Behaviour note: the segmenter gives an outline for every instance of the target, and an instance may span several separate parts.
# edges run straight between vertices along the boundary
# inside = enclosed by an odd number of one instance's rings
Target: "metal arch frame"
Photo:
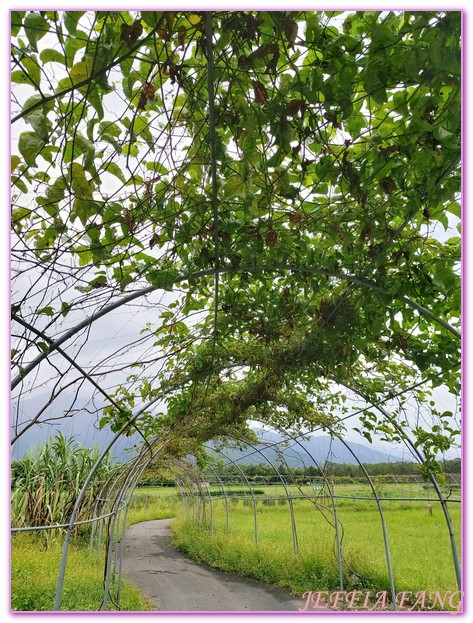
[[[458,590],[461,591],[462,584],[461,569],[457,551],[456,540],[450,515],[448,508],[447,502],[442,492],[435,474],[429,471],[428,477],[433,485],[442,508],[448,531]],[[387,419],[401,436],[404,444],[409,448],[420,464],[425,464],[425,459],[417,446],[405,430],[386,410],[382,404],[373,402],[359,390],[345,383],[338,382],[361,397],[370,405],[368,408],[375,408]]]
[[[287,431],[279,427],[273,426],[274,428],[297,444],[319,470],[325,483],[327,486],[332,505],[333,510],[335,534],[337,550],[337,561],[339,576],[339,582],[340,590],[344,589],[343,575],[342,560],[343,560],[342,553],[342,545],[339,533],[339,528],[338,526],[339,522],[335,497],[334,496],[332,484],[326,475],[325,470],[321,468],[311,452],[301,444],[298,438],[294,436]]]
[[[222,492],[225,502],[226,529],[226,534],[229,535],[229,517],[228,496],[226,490],[221,480],[216,471],[212,466],[208,465],[207,467],[214,475]]]
[[[397,610],[396,599],[396,595],[393,572],[390,557],[390,552],[385,520],[381,502],[370,476],[368,472],[357,456],[343,438],[339,434],[335,432],[328,426],[327,427],[331,432],[331,433],[338,438],[349,451],[355,459],[365,475],[375,498],[381,522],[386,561],[389,578],[391,593],[391,597],[393,606],[393,610]]]
[[[253,492],[253,488],[250,483],[246,475],[243,471],[239,465],[237,461],[233,460],[222,451],[218,452],[223,455],[227,461],[228,461],[237,468],[242,475],[248,487],[252,501],[253,510],[254,516],[254,525],[255,545],[258,549],[258,544],[259,540],[258,533],[257,507],[257,503]]]
[[[159,452],[155,447],[166,442],[161,438],[157,438],[149,445],[143,446],[141,452],[128,463],[118,467],[113,474],[108,477],[102,488],[91,519],[79,522],[75,521],[74,526],[91,522],[93,527],[98,520],[102,523],[108,518],[113,527],[110,531],[113,537],[108,539],[107,550],[107,560],[104,593],[104,600],[101,610],[107,609],[112,565],[112,555],[115,554],[113,565],[115,574],[118,559],[118,590],[117,603],[119,604],[120,597],[121,575],[124,537],[124,529],[126,525],[126,513],[132,494],[141,475],[148,464]],[[387,538],[387,534],[381,502],[384,498],[380,498],[368,472],[357,456],[339,433],[326,426],[329,431],[343,443],[358,463],[369,483],[376,501],[382,525],[388,571],[393,599],[393,609],[396,609],[394,582],[390,560],[389,544]],[[260,455],[275,471],[285,490],[287,499],[292,510],[292,499],[285,480],[277,467],[254,445],[241,438],[229,435],[224,435],[229,438],[234,439],[252,448],[254,453]],[[297,444],[306,453],[317,467],[317,462],[309,451],[303,447],[298,438],[288,432],[279,428],[286,438]],[[244,473],[235,461],[222,452],[222,456],[229,462],[236,465],[244,477],[252,495],[256,517],[256,505],[251,484]],[[31,527],[31,530],[46,529],[54,529],[60,527],[71,529],[71,523],[60,526]],[[183,471],[184,478],[188,477],[189,482],[195,482],[195,478],[192,480],[188,471]],[[293,530],[293,548],[295,523],[293,511],[291,517],[291,523]],[[223,490],[222,482],[215,470],[211,468]],[[118,491],[115,498],[111,499],[111,493],[118,486]],[[108,502],[112,502],[109,514],[104,512],[106,508]],[[120,531],[120,515],[124,513],[122,526]],[[330,497],[335,504],[333,492],[330,487]],[[198,498],[204,498],[201,491]],[[323,479],[327,480],[325,475],[322,470]],[[13,529],[13,531],[20,531],[23,529]],[[203,481],[202,473],[199,480]],[[89,483],[91,477],[92,471],[89,475]],[[266,444],[270,446],[279,444]],[[78,498],[76,506],[80,503]],[[264,439],[260,443],[265,444]],[[257,530],[255,536],[257,542]]]
[[[364,278],[345,274],[334,274],[323,269],[287,265],[283,267],[266,267],[242,266],[239,270],[256,273],[261,271],[284,272],[291,271],[328,276],[354,284],[397,299],[416,310],[420,314],[439,324],[458,339],[461,333],[442,319],[437,317],[429,310],[403,296],[395,297],[376,284]],[[127,470],[122,470],[111,488],[112,491],[123,476],[123,482],[119,485],[117,494],[111,505],[114,510],[110,516],[112,540],[108,539],[105,594],[109,586],[115,527],[119,528],[121,504],[125,499],[130,499],[139,476],[154,456],[152,452],[150,457],[144,460],[140,455]],[[151,286],[114,302],[71,329],[56,340],[52,340],[42,333],[42,337],[48,342],[50,348],[48,353],[43,353],[28,364],[22,374],[12,380],[12,389],[42,361],[55,351],[59,353],[74,365],[73,360],[59,347],[62,343],[99,318],[122,305],[157,289]],[[195,278],[206,275],[214,275],[216,283],[214,298],[218,299],[218,283],[220,274],[234,269],[220,266],[218,254],[219,242],[218,231],[217,192],[217,166],[215,154],[215,122],[214,99],[211,95],[209,104],[210,116],[211,157],[213,191],[212,204],[214,212],[214,222],[216,268],[208,271],[198,271],[192,275]],[[76,517],[86,490],[98,466],[104,458],[105,454],[98,459],[90,472],[78,496],[67,527],[56,591],[55,610],[60,607],[70,539],[73,526],[78,525]],[[292,500],[285,481],[277,468],[256,448],[250,444],[275,469],[284,487],[290,508],[294,554],[298,549],[296,525]],[[433,475],[431,478],[440,500],[449,529],[458,582],[459,580],[455,540],[446,502]],[[367,471],[343,439],[336,434],[353,455],[364,471],[378,503],[387,550],[387,563],[389,567],[387,539],[380,501]],[[205,17],[207,28],[206,36],[209,51],[212,47],[212,14],[208,13]],[[212,95],[213,82],[212,77],[213,68],[212,54],[209,55],[207,68],[209,91]],[[107,453],[124,430],[134,424],[141,411],[133,416],[107,447]],[[435,186],[439,185],[453,167],[457,165],[458,159],[447,168],[444,174],[436,181]],[[209,491],[210,521],[212,528],[212,498]],[[100,500],[105,510],[109,500],[108,496]],[[176,277],[175,283],[186,280],[190,275]],[[25,322],[19,317],[14,315],[14,320],[25,327]],[[409,214],[403,225],[397,230],[396,235],[410,219]],[[205,499],[201,492],[201,501],[205,513]],[[37,329],[28,325],[29,330],[38,333]],[[392,574],[390,574],[392,589],[394,588]],[[143,410],[155,403],[154,399]],[[84,371],[80,371],[84,377],[88,378]],[[94,511],[93,527],[96,519]],[[102,391],[100,387],[96,385],[97,390]],[[101,515],[101,527],[104,520]]]
[[[128,506],[136,484],[141,474],[146,467],[155,456],[151,449],[150,457],[143,457],[141,453],[137,456],[130,469],[124,472],[124,480],[119,488],[113,503],[114,507],[119,508],[124,501],[124,512],[121,530],[120,529],[120,510],[110,519],[111,527],[109,529],[107,542],[104,590],[103,600],[101,610],[107,610],[112,570],[113,565],[113,575],[116,572],[117,556],[119,557],[120,581],[121,575],[123,548],[123,536],[126,525],[126,517]],[[149,451],[149,447],[145,446],[145,449]],[[116,551],[119,544],[119,552]]]
[[[56,591],[53,610],[59,610],[61,605],[65,574],[72,529],[74,525],[77,513],[88,486],[102,461],[119,438],[132,423],[147,409],[160,399],[162,395],[159,395],[136,412],[128,421],[114,436],[104,449],[89,473],[78,496],[70,518],[63,547],[56,588]]]
[[[70,539],[72,528],[82,522],[75,521],[77,512],[86,490],[96,470],[108,451],[113,445],[123,431],[119,431],[99,458],[90,472],[81,492],[76,501],[75,508],[67,525],[66,537],[63,548],[63,555],[61,559],[61,566],[59,572],[56,599],[60,589],[62,595],[62,588],[64,580],[64,575],[65,565],[67,561],[67,551]],[[455,539],[446,501],[435,478],[431,476],[431,480],[435,488],[444,513],[446,517],[450,535],[453,547],[455,543]],[[380,517],[382,514],[381,501],[370,478],[368,473],[356,455],[346,443],[340,435],[326,426],[349,450],[364,472],[369,482],[371,487],[380,511]],[[114,525],[117,520],[116,516],[121,510],[120,504],[116,504],[113,511],[108,514],[103,513],[97,518],[98,506],[94,511],[94,516],[91,520],[87,520],[82,523],[91,523],[95,527],[95,519],[101,522],[102,526],[106,517],[113,516],[113,521]],[[284,487],[287,495],[288,493],[287,486],[279,472],[272,462],[265,457],[256,447],[240,438],[233,437],[241,442],[246,444],[253,448],[253,452],[260,454],[273,468],[279,477]],[[126,465],[118,469],[118,475],[116,471],[107,481],[112,482],[112,489],[115,487],[125,471]],[[410,439],[406,434],[404,430],[402,430],[406,445],[407,444],[413,448],[420,463],[423,463],[423,457]],[[383,516],[382,520],[383,532],[383,536],[385,543],[386,559],[389,560],[389,546],[387,543],[387,535]],[[296,546],[294,543],[294,533],[295,523],[292,505],[292,500],[288,497],[291,513],[291,524],[293,528],[293,548],[296,553]],[[397,426],[397,422],[382,408],[380,408],[381,412],[391,421]],[[143,410],[149,408],[150,402],[133,416],[136,419]],[[391,591],[393,591],[394,582],[391,569],[390,574]],[[98,503],[104,502],[104,510],[109,498],[101,499]],[[136,483],[136,479],[130,490],[129,500]],[[152,452],[146,463],[147,463],[156,455]],[[453,549],[454,555],[454,562],[458,563],[458,559],[455,557],[456,549]],[[121,501],[126,492],[124,488],[119,500]],[[286,432],[286,436],[297,442],[297,440]],[[142,448],[148,452],[151,448],[147,445]],[[53,529],[59,526],[48,526],[43,529]],[[131,465],[134,465],[139,458],[131,461]],[[130,484],[131,475],[125,477]],[[456,563],[455,570],[458,578],[458,567]],[[159,398],[156,398],[152,401],[153,405]],[[252,489],[250,484],[247,480],[250,490]],[[129,425],[129,421],[124,427],[125,428]],[[102,488],[107,490],[107,485]],[[134,471],[132,467],[127,468]],[[255,507],[255,501],[253,497],[253,502]],[[379,404],[374,406],[379,408]],[[37,530],[37,527],[31,529]],[[387,566],[390,567],[390,561]],[[57,602],[55,600],[55,607]],[[63,527],[66,527],[65,523]]]
[[[298,555],[298,549],[297,530],[295,518],[294,509],[292,501],[292,497],[290,494],[285,481],[279,471],[277,467],[273,464],[271,460],[264,456],[264,454],[255,446],[251,443],[241,438],[232,435],[232,438],[253,448],[255,452],[261,455],[269,464],[275,471],[281,481],[285,491],[290,511],[292,534],[293,551],[296,556]]]
[[[330,431],[331,435],[340,440],[354,458],[361,469],[372,491],[373,498],[365,498],[375,500],[380,519],[384,549],[392,602],[392,609],[397,611],[395,584],[390,554],[388,535],[382,502],[389,499],[401,499],[380,497],[368,471],[355,453],[340,433],[325,425],[326,429]],[[286,497],[291,504],[292,498],[287,488],[285,481],[274,463],[263,454],[257,447],[245,440],[236,436],[224,435],[254,449],[250,454],[258,454],[274,469],[283,485],[286,493]],[[443,511],[447,513],[449,521],[447,523],[451,537],[453,529],[448,511],[447,503],[434,476],[430,476],[438,496],[432,500],[438,499],[441,503]],[[300,442],[298,438],[283,429],[273,426],[272,427],[284,434],[286,438],[298,444],[320,470],[317,462],[312,455]],[[343,580],[340,562],[342,558],[339,537],[336,533],[338,559],[339,563],[339,576],[341,583],[341,590],[343,590]],[[334,527],[337,533],[338,523],[338,518],[336,514],[336,502],[332,487],[330,485],[329,492],[333,505],[336,519]],[[226,456],[224,452],[219,451],[227,460],[227,465],[230,462],[238,467],[239,471],[243,474],[236,461]],[[259,439],[259,443],[267,448],[282,443],[266,443],[264,439]],[[419,464],[423,462],[422,454],[414,447]],[[406,445],[414,445],[403,430]],[[324,471],[321,470],[323,479],[329,484]],[[421,498],[405,498],[409,501],[419,501]],[[252,485],[245,476],[247,483],[252,493]],[[461,502],[461,500],[452,500],[452,502]],[[457,574],[457,565],[454,570]],[[386,416],[390,416],[383,410]],[[282,456],[285,462],[284,452]]]

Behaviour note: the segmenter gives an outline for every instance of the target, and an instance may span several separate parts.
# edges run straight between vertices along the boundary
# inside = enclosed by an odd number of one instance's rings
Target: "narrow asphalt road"
[[[142,590],[148,597],[158,611],[212,611],[227,612],[232,611],[251,612],[274,611],[296,611],[303,606],[305,600],[295,598],[286,590],[249,579],[203,566],[190,559],[171,546],[170,519],[143,522],[134,525],[126,530],[123,569],[126,577]]]

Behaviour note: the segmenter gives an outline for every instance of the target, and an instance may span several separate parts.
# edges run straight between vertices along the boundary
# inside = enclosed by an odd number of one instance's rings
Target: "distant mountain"
[[[63,407],[66,411],[70,404],[74,403],[73,415],[69,417],[64,417],[64,413],[55,403],[45,411],[42,418],[63,418],[47,423],[34,425],[19,437],[12,448],[12,459],[19,459],[30,450],[40,447],[60,430],[67,437],[74,437],[75,441],[86,447],[98,446],[103,450],[115,434],[109,429],[98,430],[98,417],[85,410],[88,401],[79,398],[75,402],[69,394],[66,399],[62,401]],[[142,439],[138,434],[128,437],[122,436],[115,443],[111,453],[112,459],[118,462],[124,462],[134,455],[128,449],[141,445]],[[22,400],[18,429],[20,432],[27,423],[47,401],[48,395],[39,395],[34,399]],[[13,413],[12,421],[15,421],[15,409],[12,409]],[[101,406],[96,401],[96,407]]]
[[[307,439],[299,438],[298,443],[292,442],[288,445],[280,446],[285,439],[276,432],[259,429],[254,430],[269,446],[259,445],[256,450],[248,447],[240,451],[237,447],[226,448],[224,452],[233,460],[238,460],[245,464],[259,464],[268,460],[274,463],[279,459],[275,444],[284,448],[285,460],[290,467],[309,466],[314,464],[310,456],[320,465],[326,462],[357,464],[356,456],[361,463],[395,462],[402,459],[402,450],[397,446],[397,453],[388,454],[366,444],[346,442],[352,452],[338,439],[333,439],[327,435],[312,435]],[[71,396],[65,396],[60,406],[53,405],[46,410],[43,417],[59,417],[64,415],[60,408],[67,410],[74,403],[74,417],[66,417],[49,424],[35,425],[22,435],[15,444],[12,452],[13,458],[20,458],[31,448],[43,445],[46,440],[58,431],[69,437],[74,436],[77,442],[86,447],[97,445],[103,449],[114,435],[109,429],[98,430],[97,423],[98,416],[88,413],[85,408],[89,401],[80,397],[73,401]],[[128,449],[141,446],[142,438],[136,434],[132,436],[119,438],[113,447],[112,458],[119,462],[124,462],[133,455]],[[22,401],[20,421],[27,422],[47,400],[47,394]],[[96,407],[101,406],[96,400]]]
[[[349,441],[345,444],[339,439],[324,435],[317,436],[313,435],[306,439],[301,438],[296,441],[285,442],[283,436],[273,432],[256,429],[256,434],[265,442],[254,447],[247,446],[222,448],[222,457],[225,461],[224,455],[234,461],[238,461],[246,465],[264,463],[268,461],[272,463],[280,462],[280,453],[283,452],[285,460],[289,467],[300,467],[314,465],[322,465],[327,461],[335,463],[357,464],[358,461],[365,464],[402,461],[403,457],[399,454],[388,454],[366,445]]]

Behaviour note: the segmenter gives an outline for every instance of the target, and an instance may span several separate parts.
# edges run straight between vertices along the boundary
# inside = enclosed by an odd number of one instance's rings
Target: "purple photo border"
[[[468,183],[465,173],[469,164],[467,153],[467,137],[470,127],[467,117],[467,88],[471,87],[467,79],[467,56],[470,49],[466,35],[467,8],[431,2],[427,7],[419,0],[410,6],[398,7],[395,2],[378,2],[349,6],[349,2],[334,0],[332,7],[316,6],[312,3],[302,2],[290,10],[330,11],[335,10],[347,11],[378,10],[413,11],[442,10],[461,13],[462,107],[462,143],[461,147],[462,179],[461,183],[462,201],[461,221],[462,225],[461,245],[462,255],[461,265],[462,285],[461,297],[462,307],[461,332],[462,356],[462,412],[466,413],[469,405],[466,385],[468,381],[469,367],[467,363],[468,341],[468,288],[467,283],[470,258],[466,239],[470,220],[467,214]],[[10,620],[28,617],[46,621],[67,616],[69,621],[75,617],[79,620],[91,617],[127,617],[137,621],[143,617],[154,617],[161,620],[173,619],[177,617],[214,616],[221,617],[262,616],[281,616],[294,618],[310,614],[319,618],[331,617],[335,615],[380,617],[409,615],[440,616],[451,616],[458,613],[435,611],[398,612],[355,611],[316,611],[296,612],[278,611],[274,612],[260,611],[232,612],[226,611],[134,611],[118,612],[114,611],[96,612],[65,611],[55,612],[11,612],[2,613]],[[462,417],[461,448],[461,493],[462,505],[461,548],[462,590],[467,593],[462,600],[462,609],[457,615],[467,615],[468,593],[466,583],[467,577],[465,561],[467,551],[466,523],[468,514],[466,497],[468,480],[466,474],[467,463],[466,448],[468,429],[466,421]],[[223,2],[207,2],[203,3],[183,1],[178,10],[288,10],[287,3],[263,2],[232,2],[227,5]],[[7,493],[6,507],[9,511],[9,494],[11,481],[10,464],[10,433],[11,407],[9,390],[11,374],[7,363],[4,377],[8,383],[5,394],[8,402],[5,441],[5,455],[7,459]],[[146,5],[141,2],[138,7],[131,9],[128,3],[115,3],[109,7],[104,1],[99,8],[114,10],[176,10],[176,6],[169,5],[165,1],[164,6]],[[83,7],[71,6],[61,7],[22,3],[17,6],[7,6],[7,10],[98,10],[98,7]],[[10,211],[8,210],[5,231],[5,247],[8,253],[6,260],[7,272],[6,283],[10,283],[11,263]],[[7,112],[8,116],[8,160],[5,168],[6,188],[10,185],[11,127],[9,120],[11,116],[11,100],[8,96]],[[8,514],[7,528],[8,550],[8,609],[11,597],[10,577],[11,569],[10,512]],[[10,73],[9,60],[11,35],[10,28],[10,16],[8,12],[8,21],[6,43],[6,77]],[[5,313],[5,319],[8,354],[11,347],[11,331],[9,316]],[[6,299],[8,308],[11,301],[9,289]],[[8,196],[7,205],[11,202]]]

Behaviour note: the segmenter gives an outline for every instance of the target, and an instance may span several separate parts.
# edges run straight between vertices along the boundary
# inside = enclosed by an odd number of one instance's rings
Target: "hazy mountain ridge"
[[[264,443],[252,447],[248,446],[240,450],[238,447],[226,447],[219,453],[225,461],[224,455],[234,461],[238,461],[245,465],[262,463],[266,462],[277,463],[281,462],[281,451],[284,455],[284,459],[289,467],[296,467],[309,466],[315,464],[322,465],[326,462],[355,464],[359,462],[368,464],[403,461],[402,453],[387,453],[376,449],[367,445],[349,441],[344,442],[336,438],[332,438],[328,435],[312,436],[287,443],[282,435],[276,433],[255,429],[256,434],[263,439]]]
[[[240,452],[237,447],[226,448],[224,453],[233,460],[240,460],[244,465],[268,462],[279,462],[280,458],[277,451],[272,445],[276,444],[284,448],[285,459],[289,467],[299,467],[317,464],[322,465],[326,462],[357,464],[357,460],[363,463],[393,462],[403,460],[401,447],[397,447],[389,454],[366,444],[345,441],[352,453],[341,440],[326,435],[312,436],[307,439],[299,438],[297,443],[292,441],[289,446],[284,445],[284,437],[276,432],[255,428],[256,434],[270,446],[259,445],[256,450],[249,447]],[[79,398],[74,405],[74,410],[78,410],[73,416],[51,424],[35,425],[22,435],[15,444],[13,450],[13,458],[19,458],[32,448],[40,446],[51,436],[60,431],[68,437],[74,436],[77,442],[86,447],[97,445],[103,448],[110,442],[114,434],[108,429],[98,430],[97,417],[80,409],[87,403]],[[135,434],[129,437],[120,437],[113,446],[112,453],[113,459],[120,462],[128,460],[134,453],[126,449],[141,446],[142,439],[139,435]],[[23,422],[27,422],[29,417],[36,412],[43,396],[39,396],[36,400],[23,400]],[[56,415],[57,408],[51,407],[49,415]],[[408,460],[412,458],[404,453]]]

